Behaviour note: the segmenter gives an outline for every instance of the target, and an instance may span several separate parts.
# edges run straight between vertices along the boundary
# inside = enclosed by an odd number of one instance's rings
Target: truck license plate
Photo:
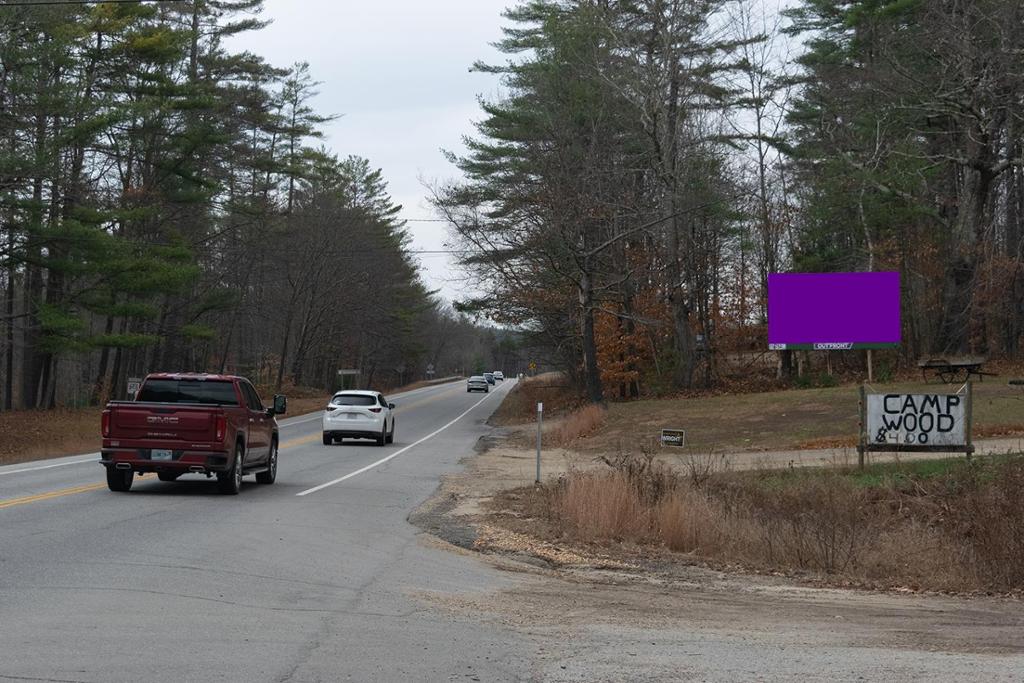
[[[155,461],[168,461],[172,460],[173,456],[173,452],[171,450],[159,449],[155,449],[151,451],[151,459]]]

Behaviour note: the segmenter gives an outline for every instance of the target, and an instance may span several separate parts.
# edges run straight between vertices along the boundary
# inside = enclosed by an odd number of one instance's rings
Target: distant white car
[[[388,402],[380,392],[358,390],[338,391],[326,406],[323,418],[323,445],[329,445],[347,438],[373,439],[380,446],[394,442],[395,429],[394,404]]]
[[[499,371],[494,371],[493,374],[495,380],[498,381],[503,381],[504,377],[503,372]]]
[[[467,381],[467,393],[475,391],[482,391],[485,393],[489,393],[489,383],[484,376],[476,375],[478,376],[471,376]]]

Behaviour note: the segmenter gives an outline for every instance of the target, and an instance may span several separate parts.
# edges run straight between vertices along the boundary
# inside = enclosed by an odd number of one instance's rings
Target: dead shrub
[[[868,537],[868,517],[862,513],[867,498],[862,490],[836,476],[823,479],[807,479],[798,487],[788,487],[762,497],[757,503],[755,515],[763,531],[761,539],[764,544],[765,558],[771,565],[777,563],[802,569],[811,569],[832,574],[844,572],[851,564],[855,564]]]
[[[749,540],[749,528],[722,506],[709,498],[705,493],[683,485],[675,490],[670,496],[655,507],[652,514],[657,537],[661,544],[673,551],[711,555],[721,552],[735,542]]]
[[[1024,479],[1024,462],[1020,458],[992,466],[976,465],[963,468],[962,476],[942,483],[948,499],[942,521],[949,536],[964,545],[964,561],[975,573],[980,584],[991,588],[1012,589],[1024,586]],[[949,492],[961,487],[960,495],[950,496]]]
[[[636,491],[638,497],[649,507],[656,505],[677,489],[680,483],[680,478],[677,472],[663,462],[655,459],[650,452],[635,454],[626,452],[615,456],[601,456],[599,460],[609,466],[615,472],[622,475]]]
[[[617,472],[575,472],[565,479],[560,492],[553,500],[553,514],[575,536],[586,541],[646,541],[650,526],[649,512],[640,499],[635,488],[624,474]]]
[[[544,403],[545,417],[556,415],[572,410],[584,404],[585,398],[577,388],[573,387],[567,378],[559,373],[545,373],[540,375],[520,381],[505,398],[492,417],[491,422],[497,425],[510,425],[527,423],[536,420],[536,406],[539,401]]]
[[[576,440],[594,432],[603,425],[606,417],[606,409],[600,405],[591,404],[573,412],[555,425],[550,434],[554,446],[564,447]]]
[[[956,465],[947,472],[926,476],[898,470],[876,482],[845,469],[750,473],[718,472],[705,476],[703,463],[692,472],[674,470],[648,453],[600,458],[611,469],[570,473],[545,489],[541,512],[561,534],[586,542],[619,542],[655,545],[713,560],[772,569],[812,571],[878,586],[899,586],[935,590],[1020,590],[1024,583],[1024,457]]]

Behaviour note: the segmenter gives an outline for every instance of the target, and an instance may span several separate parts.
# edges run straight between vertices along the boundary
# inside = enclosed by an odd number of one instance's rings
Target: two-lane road
[[[249,476],[239,497],[218,495],[215,482],[195,475],[170,484],[152,478],[138,479],[128,495],[107,492],[96,457],[79,457],[0,468],[0,680],[93,681],[165,681],[507,680],[528,678],[527,645],[502,630],[427,609],[413,597],[417,592],[484,590],[500,587],[502,578],[458,556],[424,547],[407,518],[487,430],[483,423],[513,383],[508,381],[489,394],[467,394],[462,381],[389,397],[398,403],[396,443],[383,448],[362,440],[329,447],[321,444],[319,414],[282,421],[280,472],[275,486],[260,486]]]

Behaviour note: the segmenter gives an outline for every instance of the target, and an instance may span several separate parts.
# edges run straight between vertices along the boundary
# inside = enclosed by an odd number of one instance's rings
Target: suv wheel
[[[333,439],[330,433],[324,432],[322,436],[323,445],[328,446],[333,445]]]
[[[233,462],[231,468],[225,472],[221,472],[217,473],[218,487],[221,493],[228,495],[236,495],[240,492],[243,473],[243,447],[237,444]]]
[[[278,463],[278,445],[277,441],[272,441],[271,450],[268,459],[268,469],[263,472],[256,473],[256,481],[261,484],[273,484],[276,478]]]
[[[386,423],[385,421],[385,425],[382,425],[382,429],[380,435],[376,438],[376,442],[378,446],[384,446],[387,442]]]
[[[117,492],[128,492],[132,485],[135,473],[131,470],[117,470],[113,465],[106,467],[106,476],[108,488],[112,491]]]
[[[391,429],[386,438],[386,443],[390,444],[394,443],[395,427],[395,423],[393,419]]]

